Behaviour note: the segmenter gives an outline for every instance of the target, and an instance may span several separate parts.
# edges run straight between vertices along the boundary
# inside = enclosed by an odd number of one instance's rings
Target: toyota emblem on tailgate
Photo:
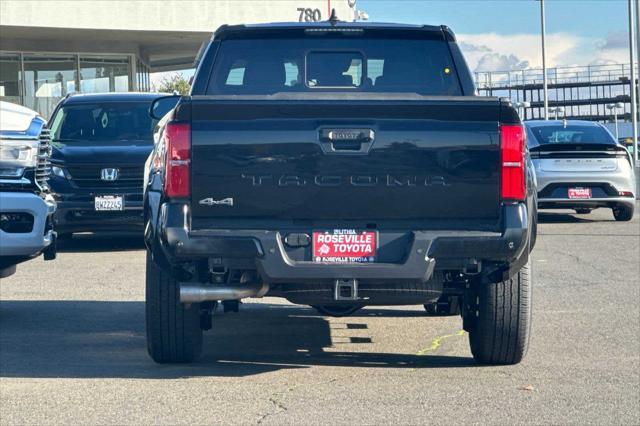
[[[118,179],[119,171],[117,168],[105,168],[103,169],[102,169],[100,174],[101,180],[106,181],[114,181]]]

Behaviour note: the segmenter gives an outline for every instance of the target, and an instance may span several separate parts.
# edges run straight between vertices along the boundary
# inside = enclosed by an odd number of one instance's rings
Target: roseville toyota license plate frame
[[[343,229],[334,229],[332,230],[314,231],[312,234],[312,258],[314,262],[327,263],[371,263],[376,261],[376,257],[378,246],[378,232],[369,230]]]

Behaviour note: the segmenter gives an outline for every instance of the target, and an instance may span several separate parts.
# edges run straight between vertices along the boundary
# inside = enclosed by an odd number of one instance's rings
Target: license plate
[[[313,232],[313,261],[318,262],[351,263],[366,263],[375,261],[377,246],[377,232],[373,231],[360,231],[348,229],[337,229],[329,231],[319,231]]]
[[[95,198],[95,211],[120,211],[124,210],[124,202],[122,196],[100,196]]]
[[[569,188],[568,191],[568,198],[571,199],[590,199],[592,196],[591,192],[591,188]]]

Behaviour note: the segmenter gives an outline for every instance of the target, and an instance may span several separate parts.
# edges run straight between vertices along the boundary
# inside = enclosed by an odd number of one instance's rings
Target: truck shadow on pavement
[[[538,214],[538,223],[581,223],[594,222],[594,219],[587,219],[586,215],[582,215],[583,217],[578,216],[574,214],[562,212],[551,212],[547,211],[543,212],[541,210]]]
[[[324,350],[332,345],[330,323],[310,308],[289,305],[247,304],[236,314],[215,314],[214,329],[205,333],[203,358],[191,365],[157,365],[147,356],[144,327],[144,302],[62,301],[0,301],[0,377],[51,378],[147,378],[168,379],[201,376],[244,377],[284,369],[296,369],[320,366],[382,368],[444,368],[477,366],[471,358],[447,356],[365,352],[361,345],[370,341],[366,338],[352,338],[354,352]],[[349,328],[348,320],[345,328],[365,329],[360,323]],[[366,309],[362,315],[368,316]]]
[[[63,253],[107,252],[116,251],[133,251],[145,249],[144,241],[142,235],[138,233],[101,233],[97,234],[75,234],[72,238],[68,237],[57,242],[57,251]]]

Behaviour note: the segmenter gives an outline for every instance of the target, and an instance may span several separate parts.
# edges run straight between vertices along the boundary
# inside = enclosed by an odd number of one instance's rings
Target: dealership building
[[[212,32],[222,24],[298,21],[316,21],[328,19],[331,9],[335,9],[339,18],[346,21],[355,20],[359,13],[356,8],[356,0],[166,0],[159,2],[132,0],[68,0],[64,1],[2,0],[0,4],[0,100],[21,104],[35,110],[48,117],[56,103],[68,93],[79,92],[87,93],[96,92],[145,91],[151,90],[150,73],[191,68],[196,55],[202,44],[210,39]]]

